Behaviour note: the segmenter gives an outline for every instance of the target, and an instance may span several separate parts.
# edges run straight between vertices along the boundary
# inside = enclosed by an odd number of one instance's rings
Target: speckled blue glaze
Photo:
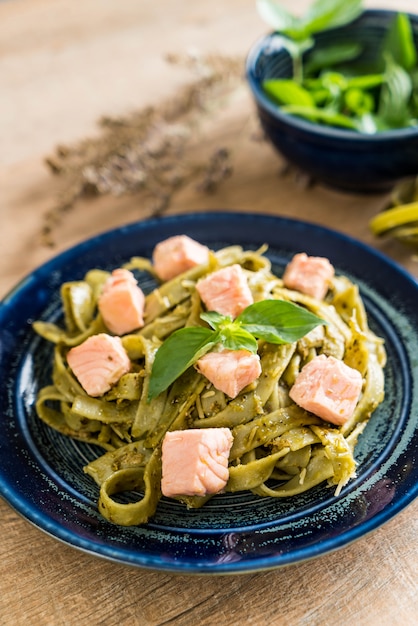
[[[381,254],[346,236],[316,225],[272,216],[219,212],[210,212],[138,222],[98,236],[64,252],[35,271],[13,290],[0,305],[0,372],[2,383],[0,394],[0,495],[18,512],[41,530],[75,548],[122,563],[155,570],[207,574],[243,573],[275,568],[319,556],[342,547],[377,528],[398,513],[416,497],[418,490],[418,311],[418,286],[407,273]],[[111,525],[97,513],[97,486],[82,470],[83,465],[99,453],[94,447],[63,437],[40,422],[35,415],[34,402],[38,388],[49,381],[51,346],[33,334],[31,324],[34,319],[55,320],[60,318],[59,288],[63,281],[82,278],[86,270],[96,267],[111,269],[135,255],[149,256],[158,240],[183,232],[215,249],[232,243],[255,249],[265,242],[269,244],[268,254],[278,275],[296,251],[329,257],[339,273],[345,273],[359,283],[373,330],[385,338],[388,355],[386,374],[386,398],[369,423],[356,448],[357,476],[336,499],[332,490],[322,485],[305,494],[284,500],[256,497],[249,493],[218,495],[200,510],[187,511],[180,503],[163,498],[153,519],[146,526],[125,528]]]
[[[418,127],[381,132],[374,135],[364,135],[354,131],[315,124],[301,118],[284,114],[265,94],[262,88],[262,80],[269,78],[289,78],[293,74],[289,55],[282,45],[278,35],[271,33],[259,39],[252,47],[247,57],[246,72],[248,83],[254,97],[261,123],[266,135],[278,150],[288,161],[307,173],[317,181],[330,186],[354,192],[372,192],[388,190],[400,179],[418,174]],[[347,26],[323,32],[315,36],[316,45],[341,43],[345,41],[358,41],[365,47],[362,58],[366,63],[378,56],[383,35],[396,12],[385,10],[367,10],[359,19]],[[417,48],[418,46],[418,15],[409,15]]]

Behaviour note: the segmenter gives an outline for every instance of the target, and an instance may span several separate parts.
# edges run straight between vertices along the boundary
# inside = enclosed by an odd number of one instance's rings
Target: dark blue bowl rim
[[[37,268],[8,293],[0,304],[0,330],[11,316],[28,290],[44,286],[51,274],[84,256],[89,257],[98,250],[107,250],[115,239],[119,248],[125,237],[144,237],[144,246],[148,245],[148,235],[161,237],[183,232],[208,234],[214,239],[224,229],[239,230],[255,244],[259,244],[257,228],[268,234],[276,231],[281,242],[283,230],[294,238],[305,237],[307,248],[320,245],[333,250],[340,261],[349,252],[348,263],[353,265],[354,275],[361,276],[365,262],[384,271],[386,280],[380,279],[379,288],[392,288],[405,300],[414,329],[418,322],[417,313],[413,306],[418,294],[418,285],[407,271],[389,258],[367,245],[347,235],[317,224],[280,216],[223,211],[211,211],[176,215],[136,222],[99,234],[66,250]],[[397,472],[403,469],[404,455],[412,464],[411,479],[394,482],[395,496],[392,501],[370,516],[355,523],[348,522],[348,526],[320,541],[296,546],[289,552],[266,557],[261,549],[254,559],[217,563],[216,567],[204,554],[199,560],[191,561],[186,556],[176,562],[164,560],[160,553],[144,554],[135,550],[129,543],[119,544],[84,537],[62,521],[51,517],[43,509],[42,504],[28,502],[20,491],[19,480],[14,484],[17,467],[8,465],[7,452],[0,459],[0,494],[18,513],[41,530],[68,545],[90,554],[123,564],[155,570],[189,574],[227,574],[248,573],[276,568],[314,558],[339,549],[375,530],[398,514],[418,496],[418,467],[414,464],[418,446],[418,425],[409,418],[409,427],[413,435],[394,465]],[[417,387],[418,370],[415,366],[415,382],[410,391],[418,402]],[[208,538],[203,538],[209,547],[215,534],[208,533]],[[7,373],[3,371],[4,383],[2,395],[6,394]],[[0,430],[0,447],[6,442],[4,433]],[[255,537],[257,530],[249,529],[248,534]],[[391,466],[391,456],[385,465]]]
[[[255,68],[259,57],[266,45],[276,36],[280,36],[279,32],[272,31],[259,37],[251,47],[247,55],[245,66],[245,74],[252,93],[258,106],[273,117],[279,120],[290,128],[294,128],[308,135],[343,141],[356,142],[360,144],[377,143],[391,141],[414,139],[418,139],[418,126],[384,131],[369,135],[352,130],[316,124],[295,116],[284,113],[267,97],[255,75]],[[355,21],[360,24],[363,19],[369,19],[375,16],[391,18],[400,12],[395,10],[385,9],[368,9]],[[406,12],[412,22],[416,24],[418,30],[418,14]],[[336,30],[343,30],[342,27]]]

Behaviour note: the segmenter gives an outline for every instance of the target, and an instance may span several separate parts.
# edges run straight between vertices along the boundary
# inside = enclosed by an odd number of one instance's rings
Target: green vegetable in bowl
[[[292,78],[268,78],[263,81],[263,88],[268,97],[280,107],[282,111],[314,122],[348,129],[368,134],[399,128],[405,128],[418,125],[418,69],[417,52],[408,15],[400,12],[396,15],[383,40],[381,50],[372,67],[365,71],[361,64],[362,44],[356,41],[348,41],[316,48],[314,36],[323,31],[349,24],[363,13],[362,0],[315,0],[302,17],[295,17],[275,0],[257,0],[257,6],[260,14],[279,34],[282,44],[291,56],[293,68]]]

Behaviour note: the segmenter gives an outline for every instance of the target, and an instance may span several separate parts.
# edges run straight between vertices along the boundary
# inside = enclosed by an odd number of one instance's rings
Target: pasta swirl
[[[249,252],[236,245],[209,254],[209,263],[197,266],[158,286],[146,296],[144,327],[120,338],[133,366],[101,397],[89,397],[69,367],[66,356],[70,348],[81,344],[86,338],[107,330],[98,310],[98,299],[109,272],[91,269],[81,281],[65,283],[61,290],[64,318],[63,326],[38,321],[34,323],[35,332],[54,344],[52,382],[39,391],[36,408],[39,418],[62,434],[100,447],[104,453],[83,468],[99,486],[99,510],[105,518],[118,525],[144,524],[154,515],[161,497],[161,444],[167,431],[195,428],[230,428],[233,436],[226,493],[249,490],[262,497],[283,497],[294,496],[326,481],[338,491],[355,475],[354,449],[358,437],[384,396],[385,351],[383,341],[371,331],[358,287],[345,276],[335,276],[325,299],[319,300],[285,287],[282,279],[273,273],[264,249]],[[195,289],[196,281],[217,269],[238,263],[244,270],[255,302],[267,299],[281,299],[296,303],[322,318],[328,325],[292,343],[277,345],[258,340],[262,374],[233,400],[217,389],[192,366],[166,390],[149,401],[148,394],[150,375],[156,352],[164,339],[177,329],[201,325],[202,304]],[[289,392],[303,366],[319,354],[332,355],[359,371],[364,381],[360,399],[352,417],[342,426],[335,426],[297,406],[290,398]],[[134,257],[124,267],[133,271],[153,273],[153,267],[147,259]],[[185,496],[179,498],[189,507],[202,507],[209,497]],[[134,492],[134,501],[124,502],[114,496],[121,492]]]

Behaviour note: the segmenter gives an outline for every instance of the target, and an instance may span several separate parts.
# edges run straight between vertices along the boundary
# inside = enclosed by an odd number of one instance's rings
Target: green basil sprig
[[[362,0],[314,0],[305,13],[300,17],[295,16],[282,6],[281,3],[274,0],[257,0],[257,7],[260,14],[275,30],[279,31],[293,40],[298,41],[304,41],[314,34],[332,28],[338,27],[351,22],[362,13]]]
[[[303,76],[302,55],[314,45],[313,36],[319,32],[349,23],[362,13],[362,0],[314,0],[303,16],[299,17],[292,14],[276,0],[257,0],[257,8],[261,17],[282,35],[282,42],[292,58],[293,66],[293,75],[296,80],[301,81]]]
[[[148,399],[152,399],[168,388],[174,381],[199,359],[216,345],[221,344],[225,349],[234,350],[246,349],[253,354],[257,354],[257,338],[276,344],[291,343],[303,337],[311,330],[320,325],[326,325],[325,321],[302,307],[293,303],[281,300],[265,300],[250,305],[234,320],[230,317],[212,311],[201,313],[201,319],[211,327],[185,327],[174,332],[165,340],[156,353],[149,382]]]
[[[361,55],[363,48],[361,42],[345,41],[314,48],[316,34],[327,29],[348,24],[363,13],[362,0],[314,0],[303,16],[297,18],[284,8],[278,0],[257,0],[257,8],[262,18],[272,26],[292,59],[293,69],[292,78],[268,78],[263,81],[263,89],[269,98],[279,106],[283,112],[301,117],[313,122],[370,134],[392,129],[409,127],[418,125],[418,56],[411,23],[407,13],[397,13],[389,25],[376,59],[365,67]]]

